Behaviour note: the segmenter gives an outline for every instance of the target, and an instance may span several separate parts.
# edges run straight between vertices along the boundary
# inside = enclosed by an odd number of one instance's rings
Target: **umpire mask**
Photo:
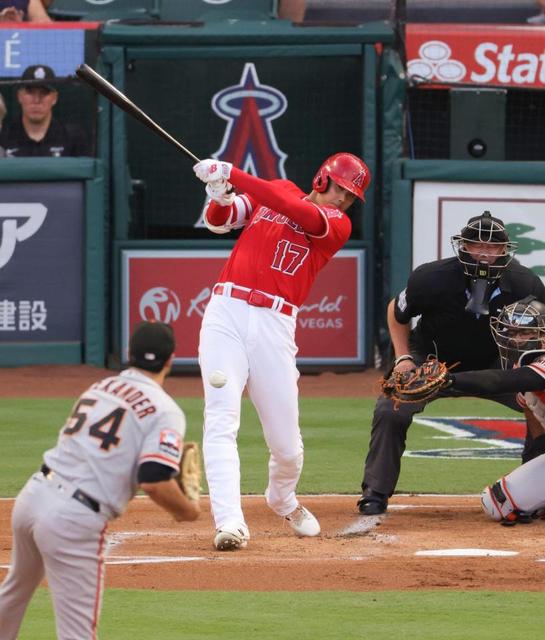
[[[517,246],[515,242],[510,242],[503,221],[497,218],[492,217],[489,211],[485,211],[482,215],[471,218],[460,234],[451,238],[453,248],[466,274],[469,278],[469,297],[466,310],[475,313],[487,315],[489,298],[495,288],[495,283],[500,277],[503,271],[512,259]]]
[[[519,301],[503,307],[497,316],[491,318],[490,323],[492,334],[499,350],[502,368],[506,369],[511,368],[518,363],[521,357],[525,352],[543,349],[545,338],[545,305],[540,302],[533,296],[529,296]]]

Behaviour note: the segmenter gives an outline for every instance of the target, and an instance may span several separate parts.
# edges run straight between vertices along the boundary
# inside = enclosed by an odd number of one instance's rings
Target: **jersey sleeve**
[[[184,415],[181,411],[170,410],[160,414],[153,420],[153,424],[144,440],[138,462],[139,465],[148,462],[154,462],[171,467],[174,471],[178,472],[182,451],[182,444],[185,431],[185,419]]]
[[[214,233],[221,234],[227,233],[234,229],[239,229],[245,226],[248,222],[256,206],[255,201],[245,194],[236,196],[231,206],[223,206],[211,200],[208,204],[204,216],[204,222],[208,229]]]
[[[306,233],[319,236],[324,233],[325,227],[323,214],[318,207],[309,201],[304,199],[306,194],[290,180],[264,180],[233,167],[229,180],[232,184],[262,205],[286,216],[295,223],[300,225]]]
[[[346,242],[350,237],[352,226],[350,218],[345,214],[339,210],[333,207],[319,207],[315,205],[322,215],[325,222],[325,232],[320,235],[306,234],[310,237],[312,244],[328,257],[334,255]]]
[[[423,280],[421,271],[417,268],[409,277],[407,287],[400,292],[395,298],[394,311],[394,315],[397,322],[401,324],[408,324],[412,318],[418,316],[424,311],[426,304],[426,297],[429,296],[429,289]]]

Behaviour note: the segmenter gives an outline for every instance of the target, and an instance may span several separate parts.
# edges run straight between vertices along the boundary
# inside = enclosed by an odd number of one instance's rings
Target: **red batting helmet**
[[[342,152],[329,157],[323,163],[319,169],[313,180],[312,186],[315,191],[320,193],[326,191],[328,186],[328,178],[337,184],[355,195],[362,200],[365,201],[364,193],[368,186],[371,180],[371,174],[366,164],[358,157],[350,153]]]

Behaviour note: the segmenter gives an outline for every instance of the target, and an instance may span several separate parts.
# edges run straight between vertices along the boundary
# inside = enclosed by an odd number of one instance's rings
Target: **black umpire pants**
[[[414,415],[423,411],[427,402],[411,404],[400,404],[398,410],[394,409],[393,401],[381,396],[376,403],[373,418],[369,450],[366,458],[362,486],[362,492],[367,488],[389,496],[393,494],[399,478],[401,463],[401,459],[406,447],[406,436]],[[484,399],[493,400],[521,413],[521,407],[517,404],[515,394],[506,394],[493,396],[479,396]],[[458,394],[452,394],[447,392],[438,397],[463,397]],[[525,451],[529,447],[528,436],[526,437]]]

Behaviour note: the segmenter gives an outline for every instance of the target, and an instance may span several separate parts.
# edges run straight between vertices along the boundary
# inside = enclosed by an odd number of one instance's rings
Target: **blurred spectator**
[[[306,9],[306,0],[279,0],[278,18],[289,20],[296,23],[303,22]]]
[[[45,22],[52,22],[46,11],[45,5],[51,4],[42,0],[0,0],[0,22],[21,22],[26,21],[47,23]]]
[[[3,97],[1,93],[0,95],[0,130],[2,127],[2,125],[5,118],[7,114],[7,109],[4,98]]]
[[[5,125],[0,133],[0,145],[5,149],[7,157],[82,156],[90,155],[89,145],[84,132],[79,126],[63,123],[53,117],[53,109],[58,99],[58,93],[54,85],[55,75],[50,67],[43,65],[33,65],[24,70],[22,81],[28,81],[17,90],[17,99],[21,107],[21,119]]]
[[[545,25],[545,0],[536,0],[536,3],[541,9],[540,13],[535,16],[528,18],[527,23],[535,25]]]

